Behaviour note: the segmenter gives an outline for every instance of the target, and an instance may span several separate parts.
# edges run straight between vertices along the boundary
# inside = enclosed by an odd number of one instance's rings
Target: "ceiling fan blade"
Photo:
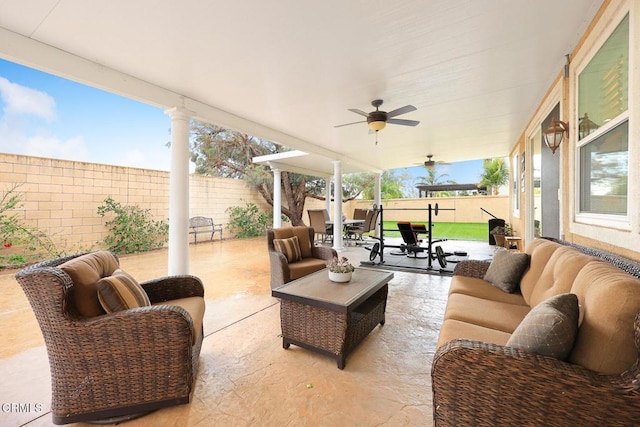
[[[351,125],[355,124],[364,123],[366,122],[366,120],[364,121],[360,121],[348,123],[334,126],[334,128],[342,127]]]
[[[405,106],[397,109],[387,113],[387,117],[391,118],[399,115],[418,110],[415,106],[409,105]]]
[[[363,110],[355,109],[347,109],[350,111],[363,116],[366,117],[368,117],[368,114],[362,111]]]
[[[402,119],[389,119],[388,118],[387,123],[400,125],[409,126],[416,126],[420,123],[419,121]]]

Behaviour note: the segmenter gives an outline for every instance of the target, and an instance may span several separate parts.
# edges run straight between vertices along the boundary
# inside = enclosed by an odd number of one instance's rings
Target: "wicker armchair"
[[[78,290],[69,274],[59,266],[78,257],[78,255],[41,262],[20,271],[15,275],[32,307],[44,337],[50,364],[52,388],[52,415],[54,424],[64,424],[83,421],[113,422],[132,418],[165,406],[188,403],[195,379],[203,336],[201,316],[204,312],[203,288],[201,280],[193,276],[174,276],[140,283],[153,305],[89,317],[82,315],[76,306]],[[189,304],[199,306],[197,310],[190,310]],[[192,319],[191,311],[199,313]]]
[[[270,261],[271,283],[271,289],[277,288],[290,281],[322,269],[326,267],[326,262],[337,255],[336,251],[330,247],[316,246],[313,244],[315,232],[312,227],[297,226],[272,229],[267,230],[267,240],[268,250]],[[302,258],[300,261],[289,263],[286,256],[282,253],[276,250],[274,246],[274,239],[286,239],[294,236],[298,237]]]

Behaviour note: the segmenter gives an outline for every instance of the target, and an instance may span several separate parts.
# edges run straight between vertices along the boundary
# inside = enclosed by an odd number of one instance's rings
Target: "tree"
[[[427,172],[427,176],[421,177],[417,179],[421,180],[417,184],[424,185],[432,185],[451,184],[455,184],[456,182],[452,180],[448,180],[444,178],[449,177],[448,174],[437,174],[437,169],[434,165],[434,167],[425,167]],[[434,191],[429,194],[430,197],[434,197]],[[444,197],[448,197],[448,194],[445,194]]]
[[[503,158],[495,158],[493,159],[486,159],[484,162],[484,171],[481,176],[481,185],[491,188],[492,195],[498,195],[500,186],[507,184],[509,177],[509,172]]]
[[[257,190],[268,204],[273,206],[273,174],[267,165],[257,165],[252,163],[252,157],[289,151],[284,146],[242,133],[230,130],[214,125],[197,122],[192,122],[191,160],[196,164],[196,174],[239,179],[244,179]],[[325,186],[325,180],[317,177],[312,177],[285,171],[281,172],[282,192],[286,201],[282,207],[282,213],[288,217],[293,225],[304,225],[302,220],[305,200],[308,197],[324,200]],[[357,189],[355,185],[350,185],[348,181],[343,187],[343,199],[347,200],[357,197],[362,188]]]
[[[404,196],[402,189],[403,181],[407,179],[407,177],[402,175],[396,175],[394,171],[390,170],[387,170],[382,173],[380,186],[381,196],[382,199],[386,199],[403,198]],[[363,198],[370,200],[374,199],[375,181],[375,176],[370,173],[364,173],[360,174],[357,174],[361,176],[363,181],[361,186],[362,190]]]

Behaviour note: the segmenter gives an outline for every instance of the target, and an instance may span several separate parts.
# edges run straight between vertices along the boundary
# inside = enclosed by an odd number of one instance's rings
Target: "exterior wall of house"
[[[527,139],[533,129],[541,123],[549,112],[550,106],[559,103],[561,120],[568,122],[570,131],[555,155],[560,156],[560,238],[571,242],[612,252],[636,260],[640,260],[640,214],[639,210],[640,186],[636,165],[640,162],[640,98],[637,93],[640,86],[640,2],[625,0],[615,1],[605,0],[594,19],[570,56],[570,66],[567,78],[561,69],[556,79],[545,96],[511,152],[511,159],[524,154],[530,162],[532,155]],[[629,13],[629,89],[628,104],[629,142],[628,153],[629,171],[627,200],[628,204],[628,223],[619,226],[597,219],[590,221],[581,219],[576,213],[578,196],[577,161],[578,149],[576,144],[579,116],[576,106],[578,70],[588,62],[626,13]],[[512,195],[521,199],[519,215],[510,214],[510,221],[517,228],[530,227],[531,215],[527,215],[527,209],[531,210],[532,191]],[[531,190],[531,173],[527,170],[525,189]],[[527,235],[532,236],[532,230],[528,229]]]

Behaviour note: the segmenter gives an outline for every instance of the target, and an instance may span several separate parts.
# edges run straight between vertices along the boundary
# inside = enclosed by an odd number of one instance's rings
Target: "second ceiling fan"
[[[336,128],[366,122],[370,130],[377,132],[383,129],[387,123],[406,126],[415,126],[419,124],[419,121],[403,119],[395,119],[396,116],[417,110],[415,106],[409,105],[387,112],[378,109],[383,103],[383,99],[372,100],[371,105],[377,110],[367,113],[358,109],[350,109],[348,110],[360,115],[366,117],[366,120],[348,123],[335,126]]]

